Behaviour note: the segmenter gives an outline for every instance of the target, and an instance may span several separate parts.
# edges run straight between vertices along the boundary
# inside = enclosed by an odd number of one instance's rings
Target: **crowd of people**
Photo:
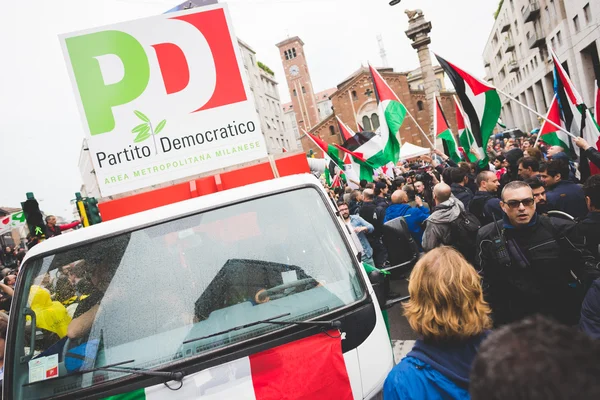
[[[547,145],[533,137],[515,138],[494,137],[487,148],[489,164],[480,161],[455,163],[439,150],[409,162],[399,163],[392,176],[380,174],[373,182],[349,182],[356,188],[344,187],[328,188],[330,196],[338,206],[342,217],[358,236],[363,260],[379,268],[389,267],[388,250],[382,237],[385,223],[402,216],[423,253],[409,277],[410,300],[404,305],[404,314],[420,338],[410,353],[393,369],[385,383],[384,399],[503,399],[510,398],[533,399],[600,399],[600,384],[597,380],[600,356],[600,238],[600,175],[582,176],[571,149]],[[592,164],[600,168],[600,153],[581,138],[573,141]]]

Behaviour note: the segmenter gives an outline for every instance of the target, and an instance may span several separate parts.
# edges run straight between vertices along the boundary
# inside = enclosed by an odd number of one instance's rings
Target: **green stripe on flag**
[[[406,116],[407,111],[404,105],[399,102],[391,100],[385,106],[384,114],[389,132],[388,140],[384,148],[384,153],[388,161],[396,164],[399,158],[400,152],[400,144],[397,138],[401,127]],[[386,163],[382,165],[388,164]]]
[[[471,146],[476,146],[475,141],[469,129],[465,128],[460,134],[459,139],[460,145],[464,150],[470,162],[477,162],[477,157],[471,153]]]
[[[444,147],[448,149],[448,157],[457,163],[461,161],[461,158],[457,148],[455,140],[453,135],[449,129],[444,131],[436,136],[441,139],[445,142],[446,146]]]
[[[485,151],[489,139],[493,132],[501,112],[501,100],[496,90],[490,90],[485,93],[485,107],[482,119],[481,121],[482,147]],[[485,166],[488,162],[487,152],[484,151],[484,156]]]

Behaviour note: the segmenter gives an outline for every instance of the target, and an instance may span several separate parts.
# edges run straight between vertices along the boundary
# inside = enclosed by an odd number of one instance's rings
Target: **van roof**
[[[172,219],[215,207],[223,204],[235,202],[242,199],[271,193],[275,191],[310,185],[316,185],[324,191],[318,180],[314,175],[306,173],[273,179],[206,195],[191,199],[155,208],[108,221],[46,240],[32,248],[27,254],[24,261],[39,254],[49,252],[64,247],[88,241],[100,237],[109,236],[155,223]]]

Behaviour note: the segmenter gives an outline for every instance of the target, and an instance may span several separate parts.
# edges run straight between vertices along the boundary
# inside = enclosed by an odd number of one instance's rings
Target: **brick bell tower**
[[[306,59],[303,48],[304,44],[300,38],[296,36],[275,44],[279,49],[285,75],[297,122],[301,135],[303,134],[302,129],[309,132],[310,128],[316,126],[320,121],[311,79]]]

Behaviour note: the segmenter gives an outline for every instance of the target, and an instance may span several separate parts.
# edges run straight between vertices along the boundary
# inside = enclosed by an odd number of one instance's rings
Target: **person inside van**
[[[418,262],[411,273],[408,287],[410,299],[404,306],[404,313],[411,327],[419,336],[411,352],[396,365],[389,374],[384,385],[384,399],[389,400],[426,399],[469,399],[469,377],[471,366],[480,344],[487,336],[492,325],[490,316],[491,310],[484,300],[480,277],[472,266],[468,264],[461,254],[449,246],[441,246],[428,252]]]

